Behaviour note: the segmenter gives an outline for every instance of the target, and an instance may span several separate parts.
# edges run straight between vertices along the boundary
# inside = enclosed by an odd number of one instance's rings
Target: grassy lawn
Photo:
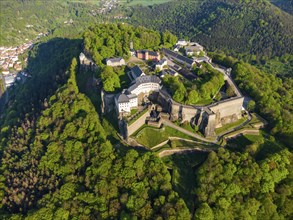
[[[202,100],[198,101],[195,105],[202,106],[208,105],[212,103],[214,101],[212,99],[208,99],[206,100]]]
[[[138,109],[131,109],[131,115],[133,115],[137,113],[138,111]]]
[[[225,125],[219,128],[215,129],[215,133],[218,135],[221,134],[221,133],[229,130],[242,124],[246,119],[248,118],[244,117],[242,118],[237,121],[236,122]]]
[[[145,109],[132,119],[129,121],[128,120],[128,125],[129,125],[133,124],[136,120],[148,111],[148,108]],[[132,112],[131,113],[132,115]]]
[[[169,150],[177,148],[195,148],[211,150],[218,150],[216,149],[220,146],[215,144],[207,145],[202,143],[196,143],[184,140],[170,140],[169,142],[161,147],[157,148],[153,150],[154,152],[159,153],[165,150]]]
[[[263,136],[261,135],[242,135],[236,138],[231,139],[228,141],[228,145],[237,147],[238,150],[242,150],[246,147],[244,146],[250,145],[254,143],[259,143],[263,142]]]
[[[153,147],[165,141],[170,137],[178,137],[187,139],[194,140],[193,138],[174,129],[167,126],[162,127],[164,128],[159,129],[147,126],[143,126],[140,130],[133,135],[137,142],[149,148]]]
[[[120,1],[124,4],[128,6],[140,5],[144,6],[148,6],[156,4],[160,4],[172,1],[170,0],[132,0],[129,2],[126,1],[126,0],[122,0],[124,1]]]

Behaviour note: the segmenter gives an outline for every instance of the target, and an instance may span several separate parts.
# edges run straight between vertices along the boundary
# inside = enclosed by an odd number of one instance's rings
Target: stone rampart
[[[101,89],[101,94],[102,104],[101,109],[102,107],[102,113],[105,114],[109,113],[110,112],[116,108],[115,101],[115,95],[117,94],[108,94],[102,90]]]
[[[244,98],[245,97],[241,97],[237,98],[234,98],[213,104],[214,105],[207,106],[215,115],[216,113],[215,122],[216,123],[215,125],[216,127],[220,127],[225,124],[231,123],[241,118],[241,114]]]
[[[127,124],[128,136],[130,136],[142,126],[145,124],[147,118],[150,114],[150,112],[148,111],[145,113],[134,122],[132,124],[128,125]]]
[[[241,118],[241,114],[244,98],[245,97],[235,97],[225,100],[214,103],[203,107],[194,105],[186,105],[175,102],[165,91],[161,91],[158,93],[157,100],[161,106],[162,105],[163,109],[167,109],[167,112],[170,113],[170,119],[174,121],[180,119],[182,122],[187,121],[196,123],[205,135],[207,137],[215,137],[215,129],[229,123],[236,121]]]
[[[259,130],[251,129],[243,129],[238,132],[234,132],[230,134],[225,135],[224,138],[226,140],[230,139],[243,135],[259,135],[260,131],[259,133]]]

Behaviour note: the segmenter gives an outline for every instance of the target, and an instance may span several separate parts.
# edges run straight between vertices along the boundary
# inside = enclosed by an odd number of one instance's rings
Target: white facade
[[[142,83],[144,84],[140,84],[137,88],[132,91],[133,94],[139,95],[141,93],[148,93],[152,91],[158,91],[160,88],[160,84],[156,83]]]
[[[125,65],[125,60],[122,58],[113,58],[111,59],[107,59],[106,63],[108,67],[109,66],[115,67],[117,66],[121,66]]]
[[[188,42],[182,39],[178,40],[178,41],[176,45],[184,46],[188,45]]]
[[[137,78],[135,83],[131,86],[129,87],[127,91],[125,89],[120,95],[119,94],[115,100],[118,112],[120,113],[127,112],[125,113],[130,113],[132,108],[137,108],[138,106],[138,95],[142,93],[147,94],[151,92],[152,91],[159,91],[161,87],[160,86],[160,79],[156,76],[142,76]]]
[[[156,69],[160,71],[162,71],[165,65],[166,67],[167,65],[167,60],[163,59],[161,61],[156,64]]]
[[[118,103],[118,109],[119,113],[122,112],[126,112],[130,113],[132,108],[136,108],[138,106],[137,97],[136,97],[129,99],[129,101],[128,102],[116,103],[117,105]]]

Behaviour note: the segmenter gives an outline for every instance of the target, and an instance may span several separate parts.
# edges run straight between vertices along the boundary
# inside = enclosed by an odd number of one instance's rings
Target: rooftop
[[[141,76],[137,78],[136,79],[135,83],[128,88],[129,93],[130,92],[134,90],[140,85],[146,83],[156,83],[160,84],[161,82],[160,78],[156,76],[152,75],[143,75],[145,76]]]
[[[191,65],[195,62],[193,60],[179,54],[170,50],[164,48],[162,49],[165,54],[165,55],[170,56],[182,62],[187,64]]]
[[[162,59],[156,64],[159,65],[163,65],[167,60],[166,59]]]
[[[119,57],[117,58],[110,58],[106,59],[107,63],[109,61],[111,61],[112,63],[119,62],[124,58]]]
[[[138,50],[137,53],[144,53],[148,52],[149,55],[153,56],[157,56],[160,55],[156,52],[147,50]]]
[[[143,72],[140,68],[140,67],[136,65],[137,66],[135,66],[131,69],[132,73],[136,76],[136,78],[141,76],[143,73]]]
[[[124,103],[129,102],[129,98],[126,94],[122,93],[117,95],[117,99],[118,103]]]

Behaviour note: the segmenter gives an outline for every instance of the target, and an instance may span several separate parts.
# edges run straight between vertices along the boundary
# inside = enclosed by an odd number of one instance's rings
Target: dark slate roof
[[[122,103],[129,102],[129,98],[126,94],[122,93],[120,94],[118,94],[117,99],[118,103]]]
[[[147,51],[149,55],[153,56],[157,56],[160,55],[156,52],[147,50],[139,50],[136,52],[141,53],[145,54]]]
[[[166,59],[162,59],[156,64],[161,65],[166,61],[168,61]]]
[[[179,62],[185,63],[191,65],[195,62],[193,60],[179,54],[170,50],[163,48],[162,51],[166,54],[164,55],[169,56],[175,59],[181,61]]]
[[[111,61],[112,63],[119,62],[124,58],[119,57],[117,58],[109,58],[105,60],[107,61]]]
[[[131,69],[132,73],[136,76],[136,78],[141,76],[143,72],[140,68],[139,66],[135,66]]]
[[[141,76],[136,79],[135,83],[128,88],[129,93],[130,92],[134,90],[141,84],[145,83],[149,83],[151,82],[160,84],[161,82],[160,78],[156,76],[152,75],[143,75],[145,76]]]
[[[153,51],[148,51],[149,55],[154,56],[158,56],[158,53]]]

